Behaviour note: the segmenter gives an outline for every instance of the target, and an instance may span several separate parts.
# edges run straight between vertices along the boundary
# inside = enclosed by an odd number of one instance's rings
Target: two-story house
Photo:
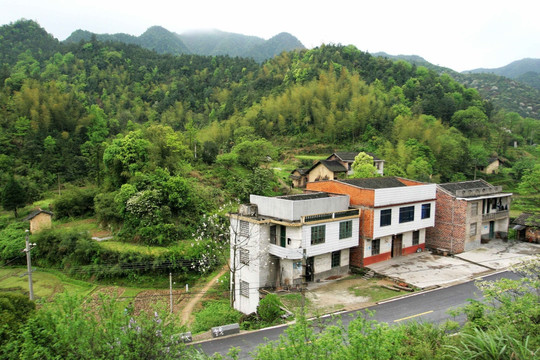
[[[359,216],[359,209],[349,209],[349,196],[316,192],[317,193],[272,197],[250,195],[250,204],[241,206],[238,213],[229,214],[231,222],[230,234],[231,238],[231,288],[233,292],[234,308],[244,313],[248,314],[256,311],[259,300],[259,289],[266,287],[293,287],[300,286],[304,276],[307,282],[347,273],[349,269],[349,249],[358,246]]]
[[[351,257],[350,262],[352,266],[361,267],[414,252],[421,251],[425,248],[426,229],[434,226],[436,184],[427,184],[396,177],[379,177],[375,178],[352,179],[314,182],[306,185],[307,190],[350,195],[351,206],[360,209],[359,245],[351,250]]]
[[[347,170],[347,175],[353,175],[352,165],[355,159],[359,152],[335,152],[325,160],[332,161],[337,161],[343,165]],[[380,159],[374,154],[370,152],[366,152],[369,156],[373,157],[373,164],[377,169],[378,174],[382,176],[384,173],[384,160]]]
[[[483,180],[475,180],[459,182],[437,184],[437,211],[435,219],[435,227],[428,230],[428,238],[427,247],[443,249],[455,254],[474,249],[480,245],[482,240],[486,240],[494,238],[506,238],[509,224],[509,210],[512,193],[502,193],[502,186],[494,186]]]

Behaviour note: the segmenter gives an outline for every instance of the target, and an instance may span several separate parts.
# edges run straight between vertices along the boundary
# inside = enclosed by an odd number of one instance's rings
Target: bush
[[[12,259],[16,258],[20,258],[19,264],[25,262],[25,258],[23,253],[20,252],[25,246],[25,231],[28,227],[28,224],[24,222],[16,222],[10,224],[0,231],[0,259],[5,262]]]
[[[267,323],[271,324],[278,320],[283,313],[285,313],[281,309],[281,303],[278,296],[274,294],[270,294],[263,298],[260,302],[257,308],[257,312],[263,321]]]
[[[56,218],[75,217],[79,217],[93,214],[94,210],[94,198],[96,194],[96,190],[92,188],[88,189],[82,188],[74,188],[65,191],[59,198],[55,200],[53,207]]]
[[[217,301],[213,300],[205,303],[203,309],[195,314],[195,321],[192,327],[192,332],[197,333],[211,329],[213,327],[239,322],[242,314],[230,307],[228,300],[221,300]]]

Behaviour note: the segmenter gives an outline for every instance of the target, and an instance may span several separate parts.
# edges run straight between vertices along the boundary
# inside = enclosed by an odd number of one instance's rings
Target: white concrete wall
[[[307,248],[307,256],[310,257],[324,254],[339,250],[347,249],[353,247],[358,246],[359,222],[359,218],[354,219],[343,219],[324,223],[326,226],[326,231],[325,242],[321,244],[311,245],[311,227],[322,225],[323,224],[303,225],[302,230],[303,248]],[[344,239],[339,239],[339,224],[344,221],[352,221],[352,237]]]
[[[398,234],[422,229],[434,226],[435,220],[435,214],[436,208],[435,201],[427,201],[425,202],[421,202],[403,205],[380,208],[374,210],[374,227],[373,238],[380,238],[385,236]],[[401,207],[407,207],[410,206],[415,206],[414,221],[402,223],[399,223],[399,211]],[[385,210],[388,209],[392,209],[392,214],[391,225],[380,227],[380,218],[381,210]],[[427,204],[431,204],[430,218],[421,219],[421,214],[422,204]]]
[[[412,202],[417,202],[430,200],[434,200],[436,197],[436,184],[428,184],[424,185],[420,185],[399,187],[379,189],[374,190],[375,194],[374,203],[374,207],[389,206],[397,204],[402,204]]]
[[[250,195],[250,202],[258,206],[259,215],[272,217],[289,221],[299,221],[303,216],[343,211],[348,209],[349,205],[349,195],[334,196],[316,199],[298,200],[291,200],[274,197],[269,197],[254,195]]]

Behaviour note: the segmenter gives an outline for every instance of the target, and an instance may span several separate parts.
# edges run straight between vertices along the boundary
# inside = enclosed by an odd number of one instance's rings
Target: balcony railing
[[[499,211],[491,213],[483,214],[482,217],[482,221],[488,221],[506,218],[509,217],[510,212],[508,211],[510,210],[502,210],[504,211]]]
[[[359,216],[359,209],[348,209],[350,210],[341,211],[333,213],[327,213],[311,215],[306,216],[302,217],[302,222],[311,222],[331,219],[336,218],[340,218],[354,216]]]

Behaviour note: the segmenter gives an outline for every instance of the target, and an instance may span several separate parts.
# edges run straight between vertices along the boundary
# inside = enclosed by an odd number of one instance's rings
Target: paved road
[[[396,324],[409,321],[416,321],[440,323],[450,318],[446,311],[465,305],[470,298],[481,299],[480,290],[475,286],[474,280],[457,285],[421,293],[380,304],[367,308],[375,312],[373,319],[390,324]],[[277,340],[287,327],[287,325],[266,329],[225,338],[212,340],[195,345],[208,354],[220,353],[225,355],[230,347],[234,346],[241,349],[240,359],[251,359],[249,353],[255,350],[258,345]],[[487,276],[480,278],[486,280],[496,280],[501,278],[518,279],[519,275],[507,271]],[[347,325],[359,311],[350,311],[341,314],[342,324]],[[459,321],[464,319],[455,319]]]

